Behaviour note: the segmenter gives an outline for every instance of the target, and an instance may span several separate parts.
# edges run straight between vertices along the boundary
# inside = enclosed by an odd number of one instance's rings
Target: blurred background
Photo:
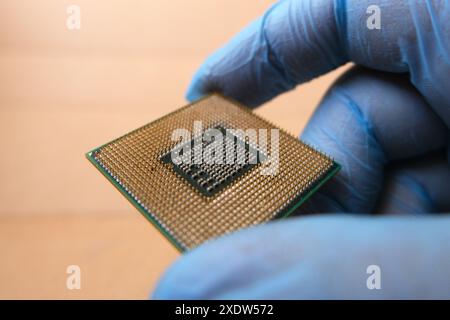
[[[95,0],[0,0],[0,175],[2,179],[0,186],[0,298],[49,298],[64,299],[115,298],[136,299],[147,298],[157,280],[179,254],[84,157],[86,152],[129,131],[156,119],[186,103],[184,93],[194,72],[206,57],[252,20],[262,14],[273,1],[265,0]],[[343,68],[300,87],[254,111],[297,136],[329,85],[342,72]],[[81,269],[81,290],[68,290],[66,286],[68,265],[79,265]],[[81,29],[70,30],[67,26],[69,5],[77,5],[81,10]]]

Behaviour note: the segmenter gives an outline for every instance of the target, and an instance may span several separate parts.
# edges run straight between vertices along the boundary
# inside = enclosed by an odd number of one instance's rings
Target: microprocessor
[[[290,215],[323,184],[338,172],[340,167],[333,159],[258,116],[248,108],[219,94],[212,94],[188,105],[87,153],[88,158],[147,219],[151,222],[181,251],[189,250],[207,241],[228,233]]]

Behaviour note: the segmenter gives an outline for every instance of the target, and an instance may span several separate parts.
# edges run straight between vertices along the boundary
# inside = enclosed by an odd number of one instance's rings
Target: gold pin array
[[[175,129],[184,128],[192,131],[194,121],[202,121],[204,128],[215,126],[219,123],[244,130],[251,129],[265,129],[269,132],[276,127],[244,108],[218,95],[211,95],[134,131],[92,152],[91,156],[102,170],[114,180],[127,195],[149,215],[172,239],[182,249],[190,249],[212,238],[273,219],[330,172],[334,164],[333,160],[281,130],[279,134],[279,167],[276,175],[262,175],[258,167],[264,164],[259,164],[241,176],[212,197],[205,196],[177,174],[170,165],[161,161],[161,156],[171,151],[178,143],[171,140],[172,133]],[[227,171],[219,171],[224,177]]]

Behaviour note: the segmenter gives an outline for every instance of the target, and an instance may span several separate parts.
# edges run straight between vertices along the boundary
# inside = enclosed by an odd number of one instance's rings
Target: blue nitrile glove
[[[193,100],[210,91],[220,91],[250,106],[257,106],[281,93],[350,61],[359,65],[348,72],[330,89],[304,131],[302,139],[333,156],[343,167],[337,177],[314,196],[303,210],[329,214],[293,218],[252,228],[215,240],[189,252],[169,269],[154,293],[156,298],[450,298],[450,217],[441,213],[450,212],[449,128],[450,118],[450,2],[446,0],[423,1],[361,0],[295,0],[279,2],[207,60],[195,76],[188,93],[188,99]],[[381,29],[368,29],[366,23],[369,5],[378,5],[381,10]],[[380,269],[381,289],[367,289],[367,267],[377,265]],[[373,212],[398,214],[378,216],[364,215]]]

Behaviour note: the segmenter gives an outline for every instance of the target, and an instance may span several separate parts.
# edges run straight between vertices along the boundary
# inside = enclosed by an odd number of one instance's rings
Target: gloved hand
[[[305,129],[302,139],[334,157],[343,166],[338,176],[311,199],[303,211],[328,214],[293,218],[244,230],[208,243],[184,255],[163,277],[154,293],[155,298],[423,298],[450,298],[450,217],[439,213],[450,212],[449,128],[450,118],[450,2],[445,0],[426,1],[422,0],[399,1],[381,0],[289,0],[279,2],[208,59],[195,76],[186,96],[192,101],[211,91],[219,91],[250,106],[257,106],[294,87],[350,61],[358,65],[341,77],[328,92]],[[381,290],[369,290],[366,285],[367,269],[372,264],[380,267]],[[369,5],[378,5],[381,10],[381,29],[368,29],[366,23]],[[373,212],[399,214],[376,216],[366,215]]]

